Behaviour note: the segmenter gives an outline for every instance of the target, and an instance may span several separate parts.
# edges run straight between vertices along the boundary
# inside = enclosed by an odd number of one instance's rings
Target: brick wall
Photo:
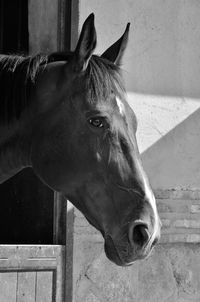
[[[103,248],[103,240],[100,234],[92,227],[88,223],[79,211],[75,209],[74,232],[74,289],[73,302],[147,302],[177,302],[200,301],[200,210],[200,191],[184,190],[157,190],[155,193],[157,200],[159,214],[163,223],[161,240],[148,259],[137,262],[130,267],[126,268],[118,267],[110,262],[105,256]]]
[[[157,190],[155,193],[157,199],[158,205],[158,209],[162,222],[162,237],[161,242],[164,243],[182,242],[191,243],[200,243],[200,190]]]

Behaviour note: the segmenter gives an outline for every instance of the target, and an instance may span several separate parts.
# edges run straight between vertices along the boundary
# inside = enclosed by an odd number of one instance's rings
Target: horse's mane
[[[34,56],[0,55],[0,124],[9,123],[19,118],[24,109],[26,109],[28,105],[30,92],[36,81],[41,65],[44,69],[48,63],[59,61],[68,61],[72,55],[72,51],[67,53],[53,53],[49,55],[38,54]],[[124,89],[119,74],[119,68],[110,62],[98,56],[93,55],[89,61],[85,74],[88,85],[88,91],[90,91],[90,98],[93,102],[94,99],[105,98],[108,93],[113,90],[118,94]]]
[[[47,56],[41,55],[25,57],[21,56],[7,55],[1,55],[0,58],[0,124],[4,123],[8,123],[14,119],[18,119],[22,111],[26,108],[29,94],[31,87],[34,83],[36,79],[38,71],[40,66],[47,63]]]

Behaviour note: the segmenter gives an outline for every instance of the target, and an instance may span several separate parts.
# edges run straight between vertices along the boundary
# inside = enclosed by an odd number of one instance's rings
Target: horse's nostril
[[[149,240],[149,234],[148,229],[146,224],[141,223],[136,225],[135,225],[132,230],[132,234],[130,234],[130,241],[134,244],[139,245],[137,246],[143,247]]]

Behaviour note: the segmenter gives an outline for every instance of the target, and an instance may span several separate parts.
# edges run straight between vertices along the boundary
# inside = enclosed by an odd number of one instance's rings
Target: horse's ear
[[[75,63],[78,69],[82,71],[86,69],[90,58],[96,46],[96,32],[94,24],[94,15],[92,12],[85,21],[83,25],[79,39],[74,53],[76,62]]]
[[[101,56],[114,63],[117,65],[120,65],[121,63],[122,58],[128,42],[128,38],[129,34],[130,23],[128,23],[126,27],[125,31],[119,40],[118,40],[104,52]]]

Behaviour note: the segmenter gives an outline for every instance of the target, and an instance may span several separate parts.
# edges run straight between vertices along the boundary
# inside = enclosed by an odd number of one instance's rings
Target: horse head
[[[155,198],[141,162],[136,139],[137,122],[136,117],[126,100],[126,94],[121,74],[120,65],[128,41],[129,23],[121,38],[110,47],[100,56],[93,55],[96,44],[96,33],[94,25],[94,16],[92,13],[87,19],[84,24],[75,50],[58,62],[52,62],[46,66],[39,76],[32,96],[35,100],[34,104],[37,115],[34,119],[34,126],[32,131],[31,154],[31,165],[37,174],[48,186],[61,193],[75,205],[92,225],[101,232],[105,240],[105,252],[109,259],[119,265],[128,265],[137,260],[147,256],[158,239],[160,232],[160,222],[156,206]]]

